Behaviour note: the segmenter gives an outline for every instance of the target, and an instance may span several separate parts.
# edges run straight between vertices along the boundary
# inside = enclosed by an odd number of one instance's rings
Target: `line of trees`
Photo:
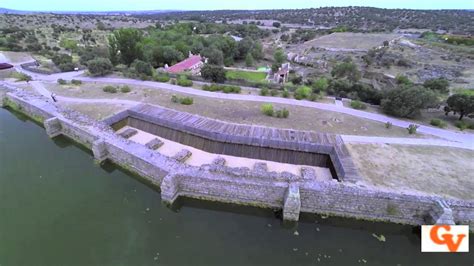
[[[148,30],[146,37],[141,30],[135,29],[120,29],[113,32],[109,39],[109,58],[113,65],[120,63],[130,66],[136,58],[150,63],[154,67],[163,67],[165,64],[172,65],[188,57],[188,53],[200,54],[208,59],[210,64],[219,65],[232,65],[235,60],[246,60],[250,64],[255,60],[259,60],[263,58],[263,51],[262,44],[250,37],[246,37],[238,42],[229,36],[221,34],[215,34],[207,36],[196,34],[196,29],[192,23],[185,23],[169,26],[163,29]]]

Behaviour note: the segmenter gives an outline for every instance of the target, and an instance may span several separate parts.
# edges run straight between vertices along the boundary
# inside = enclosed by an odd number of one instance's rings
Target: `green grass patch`
[[[230,70],[226,71],[226,78],[230,80],[244,80],[252,82],[259,82],[264,81],[266,77],[266,73],[262,72],[253,72],[247,71],[233,70]]]
[[[457,94],[462,94],[472,96],[474,96],[474,89],[468,89],[459,88],[454,90],[454,92]]]

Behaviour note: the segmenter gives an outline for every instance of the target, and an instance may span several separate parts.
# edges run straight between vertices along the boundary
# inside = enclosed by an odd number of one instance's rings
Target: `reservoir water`
[[[283,225],[272,211],[237,206],[184,200],[177,212],[162,206],[159,192],[133,176],[110,164],[100,166],[94,163],[91,153],[63,137],[49,139],[43,128],[22,116],[0,108],[0,266],[38,265],[286,265],[474,265],[473,239],[471,234],[470,253],[459,254],[421,253],[418,229],[408,226],[367,222],[338,218],[323,219],[318,215],[304,215],[302,221],[292,228]],[[383,243],[371,234],[382,235],[387,239]]]

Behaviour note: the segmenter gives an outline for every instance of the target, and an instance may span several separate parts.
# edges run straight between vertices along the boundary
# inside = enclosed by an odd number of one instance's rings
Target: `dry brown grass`
[[[474,151],[462,149],[445,147],[423,146],[412,146],[377,144],[349,144],[348,148],[356,165],[365,181],[376,186],[389,188],[400,191],[417,191],[444,196],[470,200],[474,199],[474,178],[473,180],[474,166],[473,161],[474,155]]]
[[[320,47],[325,48],[348,49],[366,50],[370,49],[374,47],[383,45],[383,42],[392,40],[400,36],[399,34],[383,34],[375,33],[371,34],[363,33],[335,33],[323,36],[313,40],[304,43],[305,46]]]
[[[101,120],[109,116],[119,112],[127,108],[127,106],[116,104],[99,104],[101,105],[96,104],[74,103],[61,103],[61,105],[71,109],[82,113],[92,118],[97,120]]]

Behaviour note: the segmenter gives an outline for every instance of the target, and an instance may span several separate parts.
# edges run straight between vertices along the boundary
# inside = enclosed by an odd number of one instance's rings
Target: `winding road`
[[[45,88],[41,82],[55,82],[59,78],[67,80],[74,79],[80,80],[86,82],[99,82],[125,84],[135,86],[142,86],[199,96],[219,99],[249,101],[283,104],[306,107],[336,112],[342,113],[354,116],[384,123],[389,122],[396,126],[405,128],[413,122],[398,119],[379,114],[367,112],[345,107],[339,104],[331,104],[321,103],[284,98],[260,96],[256,95],[230,94],[215,92],[211,92],[159,82],[138,80],[122,78],[100,77],[95,78],[83,76],[83,71],[61,73],[49,75],[45,75],[31,72],[21,68],[19,64],[15,64],[15,69],[20,72],[30,75],[35,81],[30,82],[36,91],[49,98],[51,93]],[[432,135],[445,140],[435,139],[390,138],[381,137],[361,136],[354,136],[344,135],[343,139],[349,142],[374,143],[388,143],[414,145],[426,145],[447,146],[463,148],[474,150],[474,134],[466,133],[460,133],[448,130],[436,128],[428,126],[420,125],[417,131],[420,133]],[[82,99],[58,96],[57,97],[60,101],[84,103],[107,103],[116,104],[135,105],[141,103],[136,101],[112,99]]]

